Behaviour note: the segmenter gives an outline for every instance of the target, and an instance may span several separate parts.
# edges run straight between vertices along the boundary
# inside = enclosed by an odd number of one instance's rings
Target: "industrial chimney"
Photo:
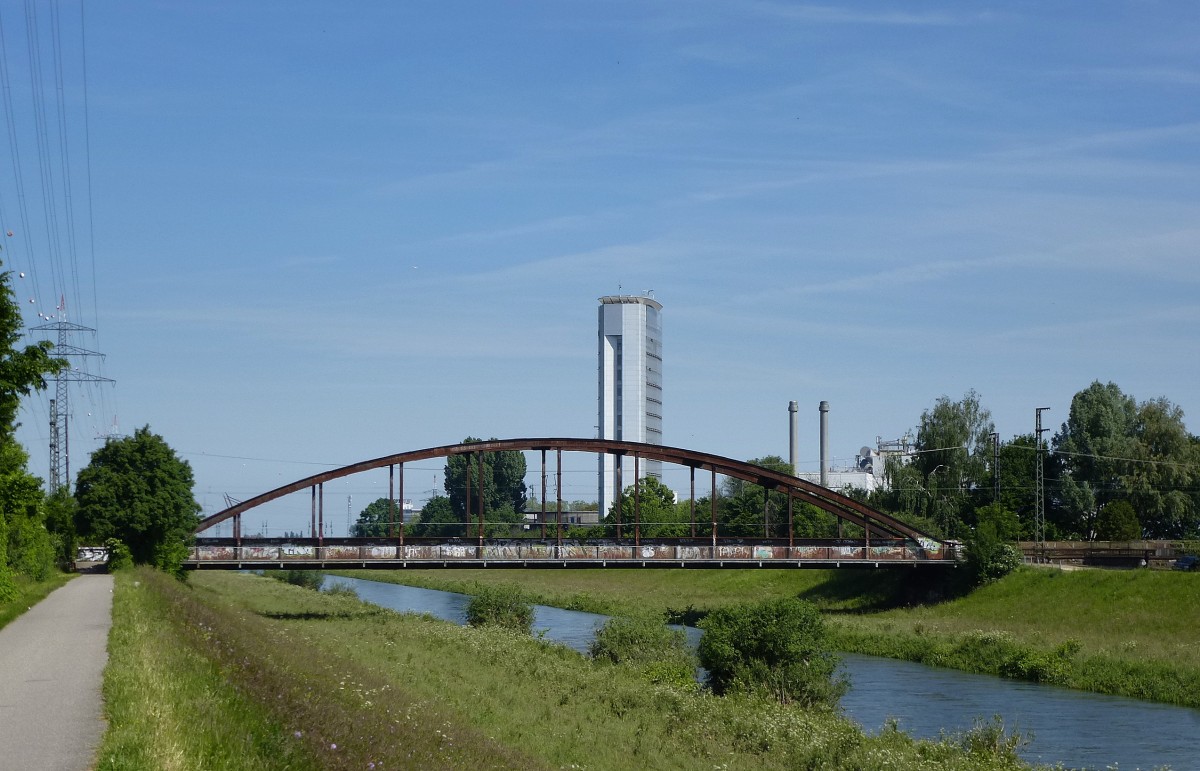
[[[819,405],[820,417],[820,484],[824,487],[828,487],[828,422],[829,402],[822,400]]]
[[[789,458],[793,476],[799,476],[798,461],[798,443],[799,439],[798,418],[798,402],[793,400],[789,402],[788,413],[789,411],[789,429],[790,433]]]

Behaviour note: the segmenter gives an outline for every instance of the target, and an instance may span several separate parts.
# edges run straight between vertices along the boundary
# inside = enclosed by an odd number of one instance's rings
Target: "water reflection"
[[[1178,770],[1200,768],[1200,710],[1190,709],[989,677],[884,658],[846,654],[843,667],[851,678],[851,689],[840,702],[845,713],[869,731],[877,730],[894,717],[904,731],[916,737],[929,738],[970,729],[975,720],[1001,715],[1007,728],[1015,727],[1033,740],[1021,754],[1028,762],[1063,763],[1069,767],[1103,769],[1119,764],[1120,769],[1171,767]],[[467,595],[342,577],[328,577],[325,583],[351,585],[363,600],[402,612],[426,613],[458,623],[466,623]],[[534,630],[545,638],[585,653],[606,616],[535,605]],[[687,628],[689,642],[698,644],[701,631]]]

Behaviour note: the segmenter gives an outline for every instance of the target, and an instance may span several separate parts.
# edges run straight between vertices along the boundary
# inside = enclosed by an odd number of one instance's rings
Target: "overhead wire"
[[[29,327],[52,321],[68,322],[87,321],[98,327],[99,313],[86,42],[86,18],[82,0],[78,12],[78,59],[73,54],[75,47],[68,40],[71,23],[57,0],[25,0],[23,7],[29,102],[14,94],[15,68],[7,20],[0,16],[0,82],[12,173],[2,191],[16,190],[18,227],[9,220],[13,215],[0,199],[0,256],[6,268],[18,271],[12,282]],[[70,389],[83,397],[63,404],[69,435],[62,438],[64,448],[85,446],[108,432],[102,427],[111,413],[116,426],[115,400],[110,406],[106,388],[85,378],[70,382]],[[21,409],[34,418],[23,420],[26,432],[37,430],[36,442],[44,442],[50,422],[45,398],[24,400]],[[78,83],[71,78],[77,62],[81,72],[82,100],[72,101],[70,92]],[[37,154],[33,160],[22,154],[23,145],[32,139]],[[91,276],[84,276],[80,250],[86,248]],[[82,104],[82,121],[75,120],[71,109]],[[71,357],[72,369],[90,370]],[[41,200],[40,217],[30,199]],[[66,330],[53,343],[75,334]],[[36,176],[26,168],[31,162],[36,164]],[[85,280],[92,281],[91,293],[86,292]],[[76,183],[83,173],[83,187]],[[49,16],[41,9],[45,1]],[[87,227],[86,238],[79,230]],[[80,345],[85,350],[96,346]]]

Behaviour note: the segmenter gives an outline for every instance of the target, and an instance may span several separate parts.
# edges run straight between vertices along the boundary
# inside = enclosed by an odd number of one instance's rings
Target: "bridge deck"
[[[485,560],[472,558],[451,560],[312,560],[260,561],[190,560],[184,563],[185,568],[197,570],[272,570],[277,569],[334,570],[366,569],[377,570],[430,569],[499,569],[503,568],[548,569],[596,569],[600,568],[623,569],[639,568],[656,569],[804,569],[875,568],[917,566],[954,567],[956,563],[948,560],[909,559],[773,560],[688,560],[584,559],[562,560],[535,559]]]

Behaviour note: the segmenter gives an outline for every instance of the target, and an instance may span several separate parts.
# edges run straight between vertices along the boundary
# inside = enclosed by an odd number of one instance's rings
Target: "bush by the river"
[[[283,571],[266,573],[271,577],[286,583],[315,591],[320,590],[324,580],[324,576],[320,571],[308,570],[289,569]]]
[[[613,617],[598,630],[588,652],[596,660],[631,666],[652,682],[659,684],[670,684],[688,688],[696,687],[695,675],[696,661],[688,646],[686,636],[683,630],[668,628],[661,617],[647,615],[635,617]]]
[[[1010,573],[1020,566],[1022,559],[1020,551],[1011,541],[1015,538],[1007,524],[1008,519],[1015,520],[1015,516],[998,506],[988,506],[978,510],[978,525],[965,539],[965,560],[970,581],[975,587],[995,581]]]
[[[709,684],[717,694],[736,692],[766,693],[782,703],[796,703],[806,706],[834,706],[849,687],[837,671],[841,660],[830,650],[823,618],[813,603],[788,598],[718,608],[700,623],[705,632],[698,649],[700,663],[709,671]]]
[[[516,630],[527,634],[532,630],[533,614],[532,605],[521,591],[510,586],[494,586],[482,585],[469,601],[467,609],[467,621],[472,626],[496,626]]]

